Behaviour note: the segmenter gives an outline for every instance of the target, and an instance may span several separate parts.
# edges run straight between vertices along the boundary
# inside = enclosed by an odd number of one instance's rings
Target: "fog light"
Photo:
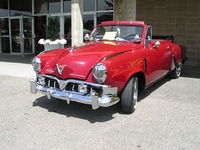
[[[78,86],[78,90],[81,94],[82,93],[86,94],[87,92],[87,85],[81,84]]]
[[[45,86],[45,78],[43,77],[39,77],[38,80],[39,84],[43,86]]]

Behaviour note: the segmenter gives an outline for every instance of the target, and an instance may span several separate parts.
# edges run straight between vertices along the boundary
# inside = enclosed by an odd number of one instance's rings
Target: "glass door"
[[[22,36],[20,28],[21,27],[20,22],[20,18],[12,18],[11,20],[10,18],[11,33],[11,53],[21,53],[22,41]]]
[[[34,18],[34,22],[35,26],[34,24],[35,30],[35,53],[37,54],[44,50],[44,46],[40,44],[38,44],[38,41],[41,39],[46,39],[45,28],[45,27],[47,23],[47,16],[43,15],[45,16],[35,16]]]
[[[10,18],[11,37],[11,43],[10,41],[11,47],[11,53],[28,54],[34,53],[33,52],[33,46],[34,38],[32,28],[33,30],[33,23],[32,25],[33,18],[31,17],[25,17],[22,16],[18,17]]]
[[[10,38],[9,31],[9,26],[8,19],[6,18],[2,18],[4,19],[0,19],[0,53],[10,53],[10,47],[9,36]]]
[[[33,53],[33,42],[34,38],[32,28],[33,30],[32,25],[33,18],[29,17],[30,18],[22,18],[22,36],[23,40],[22,44],[24,51],[25,54]]]

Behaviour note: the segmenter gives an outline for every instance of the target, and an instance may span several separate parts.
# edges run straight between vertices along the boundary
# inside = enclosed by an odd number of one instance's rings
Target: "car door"
[[[147,54],[146,61],[146,72],[147,84],[150,84],[155,81],[167,74],[170,68],[171,68],[172,60],[172,44],[170,41],[160,40],[152,40],[152,27],[150,26],[148,26],[146,38],[145,42],[146,54]]]
[[[148,45],[147,49],[146,47],[148,57],[147,61],[148,71],[148,83],[150,84],[155,81],[164,76],[167,74],[171,66],[172,59],[172,55],[171,48],[165,41],[158,40],[154,40],[149,44]]]
[[[160,46],[155,47],[155,43],[153,42],[149,44],[148,45],[146,49],[148,57],[147,61],[148,73],[148,83],[150,84],[155,81],[159,79],[163,74],[164,73],[163,70],[164,66],[163,53],[164,52],[162,43],[160,43]]]
[[[164,41],[163,46],[163,50],[162,54],[163,52],[162,58],[163,62],[163,66],[162,70],[163,69],[162,71],[165,76],[169,71],[171,68],[173,59],[172,61],[172,42],[170,41]]]
[[[150,26],[148,26],[146,38],[145,42],[146,56],[146,74],[147,84],[150,84],[155,81],[161,76],[163,71],[162,71],[164,67],[163,64],[164,63],[162,59],[164,45],[159,41],[152,40],[152,27]],[[157,43],[159,45],[156,45],[156,41]]]

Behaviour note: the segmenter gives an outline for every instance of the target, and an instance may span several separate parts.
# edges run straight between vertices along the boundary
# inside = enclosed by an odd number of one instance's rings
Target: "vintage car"
[[[41,53],[33,59],[32,64],[37,76],[35,80],[30,80],[30,87],[31,93],[35,93],[40,92],[46,94],[48,99],[55,98],[65,100],[68,104],[72,101],[91,105],[93,109],[97,109],[100,107],[107,107],[120,102],[121,108],[125,113],[131,113],[135,110],[138,98],[138,93],[142,91],[150,85],[169,74],[174,78],[178,78],[181,74],[182,66],[185,60],[185,56],[182,51],[181,47],[169,39],[154,39],[152,36],[152,27],[145,24],[141,21],[106,21],[95,27],[85,43],[77,47],[73,47],[50,51]]]

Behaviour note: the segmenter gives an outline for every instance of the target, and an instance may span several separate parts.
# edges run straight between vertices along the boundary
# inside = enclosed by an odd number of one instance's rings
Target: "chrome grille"
[[[66,87],[65,86],[65,90],[70,91],[78,92],[78,88],[79,84],[75,83],[68,83]]]
[[[75,83],[68,83],[65,88],[65,90],[70,91],[79,92],[78,89],[79,84]],[[87,94],[89,94],[93,91],[98,92],[96,93],[102,94],[101,90],[102,92],[102,89],[100,88],[94,87],[87,85]]]
[[[56,80],[47,78],[45,78],[45,87],[49,87],[50,89],[50,87],[54,88],[59,89],[59,84]]]
[[[45,78],[45,87],[52,88],[54,88],[60,90],[59,84],[57,80],[46,77]],[[77,83],[74,83],[70,82],[65,86],[64,90],[68,91],[79,92],[78,90],[78,86],[81,84]],[[94,91],[100,95],[102,94],[102,88],[100,87],[96,87],[89,85],[87,85],[87,94],[89,94]]]

